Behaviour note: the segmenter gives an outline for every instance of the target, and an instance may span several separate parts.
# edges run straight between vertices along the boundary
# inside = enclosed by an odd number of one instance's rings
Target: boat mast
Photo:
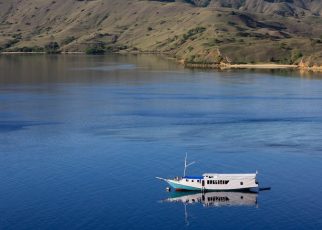
[[[184,165],[184,178],[186,175],[186,168],[190,166],[195,163],[195,161],[191,162],[192,163],[187,164],[187,153],[186,153]]]

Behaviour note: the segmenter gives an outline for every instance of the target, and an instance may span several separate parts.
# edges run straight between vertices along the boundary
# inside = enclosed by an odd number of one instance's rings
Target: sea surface
[[[131,56],[121,55],[99,56],[65,55],[58,56],[4,55],[0,57],[0,229],[157,229],[322,229],[322,74],[281,71],[223,71],[186,69],[172,61],[156,56]],[[188,168],[188,175],[199,175],[205,172],[243,173],[258,172],[259,186],[272,188],[257,194],[241,193],[209,193],[204,200],[198,194],[169,192],[165,190],[167,184],[154,178],[182,176],[184,157],[187,152],[189,161],[198,162]]]

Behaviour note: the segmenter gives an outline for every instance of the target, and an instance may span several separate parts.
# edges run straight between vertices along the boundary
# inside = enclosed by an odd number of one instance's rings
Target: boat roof
[[[207,178],[211,177],[209,178],[219,178],[224,177],[229,178],[236,177],[234,178],[239,177],[256,177],[256,173],[250,174],[228,174],[212,173],[206,173],[201,176],[186,176],[182,178],[185,179],[199,179],[201,180],[205,178],[205,177]]]
[[[228,174],[212,173],[206,173],[202,175],[205,177],[253,177],[257,175],[257,173],[247,174]]]
[[[186,179],[204,179],[204,177],[202,176],[186,176],[182,178]]]

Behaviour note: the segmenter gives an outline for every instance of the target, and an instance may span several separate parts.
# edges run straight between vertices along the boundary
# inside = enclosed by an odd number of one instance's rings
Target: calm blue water
[[[215,229],[322,229],[322,75],[301,75],[296,72],[259,72],[249,71],[219,72],[183,69],[172,62],[153,56],[121,56],[99,57],[73,56],[0,56],[0,229]],[[189,158],[198,162],[189,168],[189,174],[197,175],[206,172],[259,172],[259,180],[262,186],[271,186],[273,190],[260,192],[252,205],[246,205],[241,201],[236,205],[218,205],[214,207],[205,207],[201,204],[186,205],[187,219],[184,204],[179,202],[159,202],[177,194],[165,192],[165,184],[155,179],[155,176],[170,177],[182,175],[185,151],[189,153]]]

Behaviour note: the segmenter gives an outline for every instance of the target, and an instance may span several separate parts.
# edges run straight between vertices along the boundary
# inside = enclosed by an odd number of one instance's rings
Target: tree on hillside
[[[45,52],[51,54],[60,53],[60,49],[59,51],[60,47],[59,44],[56,42],[49,42],[49,43],[45,45]]]
[[[93,43],[95,44],[90,44],[86,49],[86,51],[85,49],[86,54],[94,54],[96,55],[105,54],[106,50],[105,44],[103,43]]]

